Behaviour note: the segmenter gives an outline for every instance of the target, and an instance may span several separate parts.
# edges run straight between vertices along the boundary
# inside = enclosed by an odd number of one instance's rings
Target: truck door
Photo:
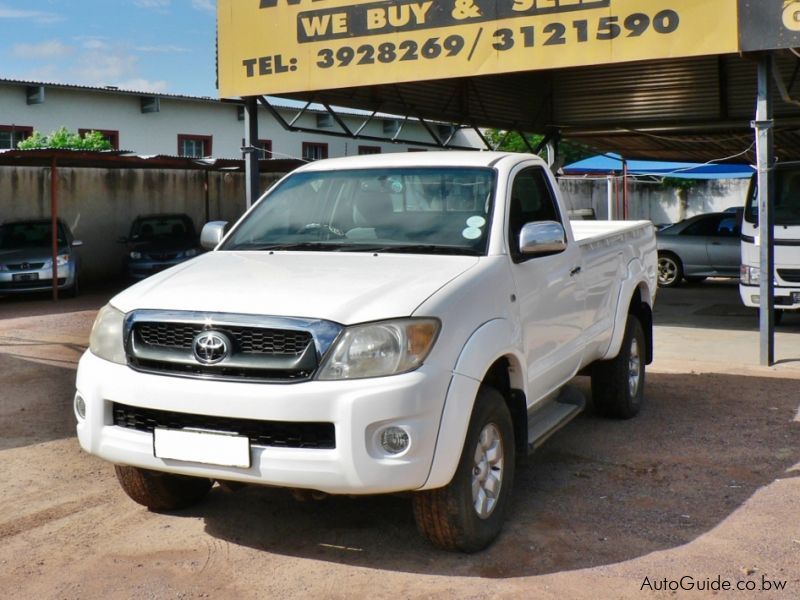
[[[517,294],[517,302],[527,363],[529,405],[541,399],[573,377],[579,366],[582,356],[581,334],[585,326],[585,302],[580,269],[581,251],[571,236],[571,230],[567,224],[568,245],[565,251],[551,255],[532,257],[522,256],[519,252],[519,234],[524,224],[539,221],[555,221],[563,224],[564,220],[542,167],[525,167],[513,174],[507,208],[507,247]]]

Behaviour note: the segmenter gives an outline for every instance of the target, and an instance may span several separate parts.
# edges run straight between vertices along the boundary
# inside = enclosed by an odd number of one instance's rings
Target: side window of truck
[[[512,185],[510,202],[509,206],[508,233],[511,256],[516,260],[520,257],[518,252],[520,231],[526,223],[541,221],[555,221],[561,223],[561,219],[555,199],[547,182],[547,178],[541,168],[534,167],[523,170],[517,174]]]

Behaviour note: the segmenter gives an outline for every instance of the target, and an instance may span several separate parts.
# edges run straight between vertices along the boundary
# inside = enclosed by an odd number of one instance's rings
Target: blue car
[[[126,264],[126,275],[133,280],[140,280],[178,264],[200,253],[199,239],[192,220],[187,214],[157,214],[139,216],[132,223],[129,236],[119,240],[127,245]]]

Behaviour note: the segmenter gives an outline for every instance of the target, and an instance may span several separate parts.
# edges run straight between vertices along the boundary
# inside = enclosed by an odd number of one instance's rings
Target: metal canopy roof
[[[757,62],[745,54],[639,62],[387,85],[380,85],[289,94],[281,97],[397,113],[476,126],[541,133],[560,132],[562,137],[631,158],[704,162],[735,156],[738,162],[754,161],[752,121],[756,102]],[[800,106],[783,101],[774,81],[776,123],[775,138],[776,154],[781,160],[800,159]],[[787,50],[776,52],[778,70],[788,92],[800,99],[800,60]]]

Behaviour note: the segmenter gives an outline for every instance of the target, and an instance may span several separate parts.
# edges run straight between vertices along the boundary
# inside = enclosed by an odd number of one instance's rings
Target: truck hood
[[[136,309],[152,309],[268,315],[330,320],[345,325],[411,315],[418,306],[442,287],[478,263],[478,257],[352,253],[287,252],[211,252],[142,281],[116,296],[110,303],[124,313]]]

